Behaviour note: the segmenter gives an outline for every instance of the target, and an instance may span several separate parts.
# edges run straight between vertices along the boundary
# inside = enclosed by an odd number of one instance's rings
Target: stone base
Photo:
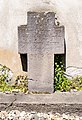
[[[17,110],[29,112],[33,111],[40,112],[49,113],[47,112],[57,113],[55,112],[62,114],[64,113],[71,114],[73,113],[77,115],[81,115],[82,117],[82,91],[78,91],[80,92],[65,92],[67,93],[62,92],[58,92],[51,94],[26,94],[28,95],[22,94],[8,94],[0,93],[0,111],[7,110],[5,111],[12,110]]]

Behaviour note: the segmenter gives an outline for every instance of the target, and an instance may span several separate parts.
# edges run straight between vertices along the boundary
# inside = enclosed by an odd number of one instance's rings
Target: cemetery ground
[[[55,82],[56,87],[55,85],[56,90],[55,92],[51,94],[46,92],[45,93],[39,92],[40,93],[34,92],[28,92],[28,85],[27,76],[17,76],[17,77],[14,84],[12,86],[11,81],[13,76],[13,72],[8,68],[5,66],[0,65],[0,105],[0,119],[3,120],[33,120],[31,119],[40,120],[45,120],[43,119],[50,120],[81,120],[82,118],[82,93],[81,89],[82,81],[82,77],[76,77],[72,80],[70,80],[64,76],[63,75],[64,70],[63,72],[62,65],[60,68],[57,64],[56,71],[55,80],[57,80],[57,83]],[[58,82],[59,79],[59,84]]]

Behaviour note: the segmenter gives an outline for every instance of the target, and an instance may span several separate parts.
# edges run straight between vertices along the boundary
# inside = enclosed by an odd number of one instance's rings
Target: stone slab
[[[29,54],[28,57],[28,62],[29,60],[28,65],[28,72],[29,70],[28,75],[29,76],[28,83],[28,87],[29,91],[45,92],[50,92],[48,93],[54,92],[54,85],[53,87],[54,81],[54,55],[52,54]]]
[[[10,102],[14,101],[14,103],[20,103],[35,104],[82,104],[82,91],[78,91],[80,92],[56,92],[52,94],[26,94],[22,93],[16,94],[18,93],[14,94],[10,94],[0,93],[0,103],[12,103]],[[15,101],[13,100],[16,99]]]
[[[56,92],[52,94],[26,94],[28,95],[22,94],[6,94],[0,93],[0,111],[3,110],[10,110],[17,109],[21,111],[25,110],[26,111],[31,112],[29,111],[43,112],[47,113],[48,112],[56,113],[57,112],[63,114],[61,113],[66,113],[70,114],[74,113],[78,115],[82,115],[82,91],[78,91],[80,92]],[[9,105],[13,102],[13,103],[10,107]],[[14,100],[15,98],[15,102]]]
[[[22,25],[18,27],[18,51],[21,55],[22,54],[25,53],[23,54],[27,53],[27,25]]]
[[[22,53],[28,53],[28,75],[29,79],[28,86],[29,91],[40,92],[47,92],[52,93],[54,90],[54,54],[64,54],[64,26],[57,26],[55,23],[55,13],[53,12],[47,12],[49,13],[43,12],[28,12],[27,15],[27,25],[20,26],[18,29],[19,37],[18,41],[19,51],[20,55]]]

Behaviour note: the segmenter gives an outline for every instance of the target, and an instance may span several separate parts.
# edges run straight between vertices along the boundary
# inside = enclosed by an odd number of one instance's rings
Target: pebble
[[[0,120],[82,120],[82,117],[75,115],[71,115],[63,113],[61,116],[59,113],[52,114],[52,113],[45,114],[47,113],[41,113],[37,112],[39,113],[32,111],[34,112],[27,112],[23,111],[21,112],[18,110],[12,110],[10,111],[1,111],[0,114]]]

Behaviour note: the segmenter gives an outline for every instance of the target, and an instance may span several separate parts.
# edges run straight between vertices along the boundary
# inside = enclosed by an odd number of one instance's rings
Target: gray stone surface
[[[46,12],[39,13],[37,12],[28,12],[27,15],[27,28],[26,30],[26,26],[23,26],[19,27],[18,31],[19,35],[19,53],[28,53],[28,74],[29,78],[28,87],[29,91],[42,92],[47,92],[52,93],[54,90],[54,85],[53,87],[54,79],[54,54],[64,54],[64,26],[60,26],[60,27],[55,24],[55,13],[53,12],[44,13]]]
[[[23,54],[27,53],[27,25],[22,25],[18,27],[18,51],[21,55],[22,54],[25,53]]]
[[[51,94],[26,94],[28,95],[22,94],[16,94],[18,95],[10,94],[6,94],[0,93],[0,111],[3,110],[12,110],[17,109],[21,111],[24,110],[30,112],[30,111],[43,112],[47,113],[48,112],[57,113],[55,112],[62,113],[72,113],[70,114],[74,113],[80,115],[82,115],[82,91],[78,91],[80,92],[68,92],[64,93],[66,92],[61,93],[63,92],[58,92]]]
[[[80,92],[56,92],[52,94],[25,94],[21,93],[17,94],[18,93],[14,94],[10,94],[0,93],[0,103],[10,103],[14,101],[14,103],[21,103],[36,104],[65,104],[63,103],[68,104],[78,104],[76,103],[81,104],[82,104],[82,91],[78,91]]]
[[[41,54],[46,53],[44,54],[48,53],[63,54],[64,52],[64,26],[59,27],[55,25],[55,13],[51,12],[44,14],[46,13],[33,13],[29,12],[28,14],[27,25],[27,32],[28,36],[27,34],[28,44],[28,53],[33,54],[39,54],[37,53]]]
[[[54,90],[53,86],[54,82],[54,71],[53,73],[54,69],[54,55],[52,54],[30,54],[28,55],[29,57],[29,67],[28,65],[29,69],[28,67],[29,71],[29,75],[28,86],[29,91],[45,92],[55,92],[52,90]]]

